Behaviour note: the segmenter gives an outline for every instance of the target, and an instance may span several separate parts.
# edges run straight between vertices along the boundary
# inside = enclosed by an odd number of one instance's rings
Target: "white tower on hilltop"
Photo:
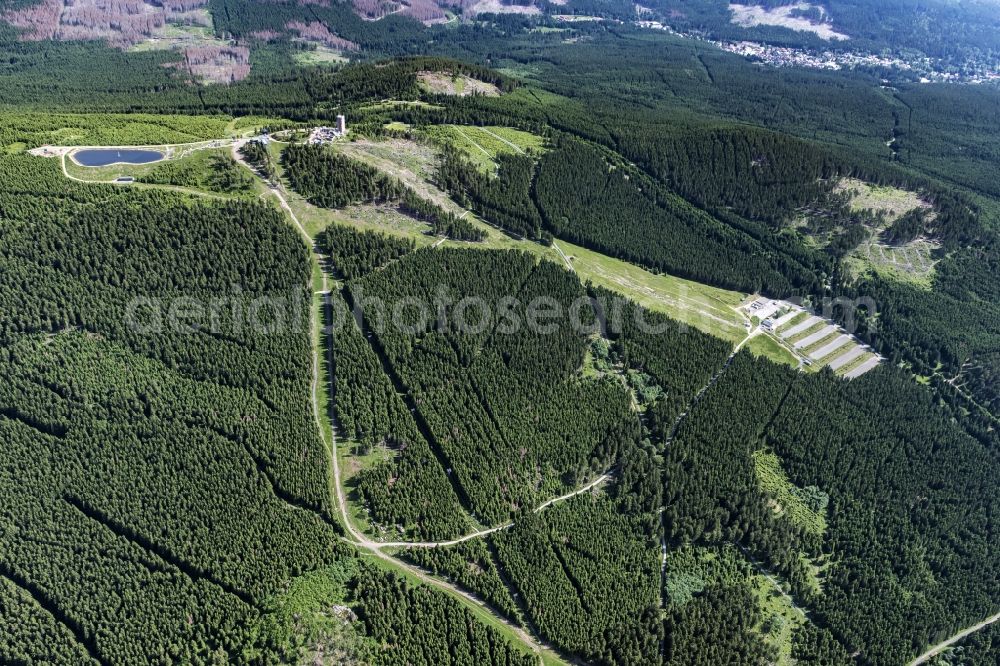
[[[346,127],[346,120],[344,115],[341,114],[336,116],[336,129],[339,135],[345,135],[347,130]]]

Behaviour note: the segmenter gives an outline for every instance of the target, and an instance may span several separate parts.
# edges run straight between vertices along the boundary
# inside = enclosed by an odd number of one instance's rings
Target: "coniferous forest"
[[[784,665],[901,666],[946,641],[934,664],[981,666],[1000,660],[1000,623],[983,623],[1000,609],[1000,207],[997,84],[921,82],[917,69],[867,64],[843,68],[773,67],[713,45],[747,39],[815,58],[874,53],[937,68],[958,82],[996,64],[996,17],[976,5],[835,0],[814,7],[759,0],[757,8],[847,32],[831,42],[805,29],[733,23],[728,2],[659,0],[638,11],[672,30],[637,25],[637,6],[617,0],[463,6],[439,3],[135,2],[107,21],[114,4],[0,1],[0,664],[597,664],[609,666]],[[811,363],[738,309],[757,297],[792,299],[846,326],[880,365],[855,379]],[[74,147],[155,147],[164,163],[85,168]],[[306,136],[344,114],[350,131],[320,144]],[[123,26],[153,13],[170,17],[123,42]],[[241,73],[214,82],[199,73],[229,66],[238,59]]]

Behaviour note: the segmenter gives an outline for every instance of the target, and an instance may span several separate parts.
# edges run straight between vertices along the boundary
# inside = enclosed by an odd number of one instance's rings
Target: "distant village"
[[[722,50],[749,58],[774,67],[801,67],[813,69],[836,70],[862,68],[881,68],[911,73],[921,83],[938,83],[942,82],[976,84],[1000,82],[1000,63],[994,61],[966,63],[961,71],[955,71],[928,57],[915,57],[908,59],[898,56],[874,54],[856,51],[817,51],[788,47],[782,47],[750,41],[728,42],[711,40],[701,35],[676,31],[660,21],[640,20],[634,23],[639,27],[664,31],[686,38],[709,42]]]

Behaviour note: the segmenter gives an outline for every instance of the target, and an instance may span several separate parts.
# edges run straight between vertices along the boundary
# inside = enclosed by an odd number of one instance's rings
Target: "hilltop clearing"
[[[496,85],[461,74],[456,75],[446,72],[418,72],[417,78],[423,88],[433,94],[456,95],[460,96],[475,95],[498,96],[500,92]]]

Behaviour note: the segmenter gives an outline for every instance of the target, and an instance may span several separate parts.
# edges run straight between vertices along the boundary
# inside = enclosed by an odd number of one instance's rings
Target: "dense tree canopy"
[[[546,242],[558,237],[650,269],[748,293],[873,299],[879,311],[862,313],[859,332],[888,362],[855,382],[778,366],[626,302],[618,326],[608,325],[613,295],[527,253],[427,248],[395,236],[330,226],[315,241],[338,281],[324,300],[331,423],[354,473],[346,491],[379,534],[401,539],[448,540],[486,525],[503,529],[452,548],[411,549],[406,558],[466,589],[570,657],[605,664],[764,664],[776,659],[771,626],[755,587],[765,572],[807,615],[789,633],[791,656],[803,663],[894,665],[997,610],[997,415],[1000,403],[1000,244],[996,234],[998,96],[987,87],[916,85],[870,73],[764,68],[701,43],[621,25],[493,15],[471,24],[428,27],[400,14],[366,22],[347,4],[211,0],[215,32],[253,48],[253,71],[233,86],[193,85],[165,52],[118,52],[96,42],[24,43],[0,26],[0,85],[6,106],[0,120],[0,544],[0,661],[16,663],[272,663],[295,653],[288,638],[258,632],[303,580],[342,578],[343,598],[323,597],[323,614],[336,607],[378,663],[535,663],[452,598],[358,561],[343,542],[311,404],[309,251],[274,208],[255,201],[196,202],[165,191],[69,183],[55,164],[21,154],[42,143],[176,143],[219,138],[258,123],[217,114],[262,114],[273,129],[347,113],[360,132],[417,137],[428,123],[516,126],[547,137],[545,154],[497,154],[495,173],[480,172],[456,150],[444,147],[432,176],[456,201],[517,238]],[[480,242],[483,228],[422,198],[394,177],[327,147],[292,145],[283,151],[281,170],[293,189],[320,208],[388,203],[442,237]],[[434,53],[488,63],[530,81],[438,56],[299,68],[288,24],[318,20],[370,56]],[[903,246],[923,237],[939,248],[925,284],[847,269],[848,258],[866,239]],[[928,52],[955,58],[984,36],[985,20],[955,45],[912,31],[889,9],[836,0],[827,9],[867,44],[880,44],[883,18]],[[836,184],[844,177],[915,191],[924,205],[887,225],[885,213],[853,210]],[[497,86],[500,96],[448,97],[420,87],[418,72],[466,75]],[[685,4],[680,23],[732,36],[728,9],[715,1]],[[996,629],[975,633],[944,660],[974,666],[996,661]],[[208,188],[225,193],[248,190],[250,176],[223,159]],[[628,3],[572,0],[568,11],[633,20]],[[278,172],[264,143],[248,142],[242,156],[268,179]],[[753,34],[777,43],[815,47],[816,38],[761,26]],[[147,181],[189,186],[191,174],[167,164]],[[955,35],[956,15],[933,2],[931,14]],[[787,499],[808,505],[815,523],[797,522]],[[606,474],[592,491],[533,510]],[[570,315],[526,326],[551,308]],[[635,317],[663,326],[651,334]]]
[[[2,285],[0,426],[5,444],[0,472],[3,555],[0,564],[5,624],[38,635],[4,634],[2,661],[23,657],[116,664],[167,660],[238,661],[249,640],[248,627],[287,578],[345,556],[338,545],[323,473],[324,454],[309,416],[307,318],[270,330],[271,317],[254,323],[246,317],[258,298],[284,303],[286,315],[307,307],[305,249],[273,209],[257,204],[190,205],[165,194],[71,185],[57,176],[57,165],[25,157],[3,158]],[[210,322],[210,302],[224,293],[229,297]]]

